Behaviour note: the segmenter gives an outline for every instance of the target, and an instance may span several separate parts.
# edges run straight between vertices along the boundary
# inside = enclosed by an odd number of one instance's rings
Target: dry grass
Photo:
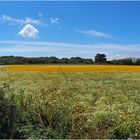
[[[4,68],[2,68],[2,69],[10,71],[38,71],[55,72],[60,72],[58,71],[63,72],[63,71],[66,72],[102,72],[100,73],[109,72],[117,72],[115,71],[120,72],[124,71],[131,72],[140,72],[140,66],[134,66],[118,65],[15,65],[13,66],[8,66]]]

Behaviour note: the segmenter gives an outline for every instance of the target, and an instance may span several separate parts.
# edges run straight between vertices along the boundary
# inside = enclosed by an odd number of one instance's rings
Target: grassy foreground
[[[7,104],[16,104],[18,109],[17,117],[16,122],[15,138],[82,138],[86,139],[101,138],[140,138],[140,71],[136,70],[138,67],[132,67],[128,70],[128,66],[124,66],[124,68],[119,67],[112,72],[110,69],[106,70],[104,65],[104,70],[100,67],[95,66],[97,70],[88,72],[83,71],[84,65],[80,72],[61,71],[64,68],[52,72],[41,70],[28,69],[32,66],[26,66],[26,69],[22,68],[23,66],[18,66],[18,70],[16,66],[12,66],[1,70],[6,73],[0,74],[0,87],[2,91],[4,91]]]

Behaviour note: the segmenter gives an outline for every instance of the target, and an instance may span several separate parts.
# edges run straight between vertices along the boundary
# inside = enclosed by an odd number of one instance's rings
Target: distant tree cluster
[[[92,64],[95,62],[91,59],[88,59],[79,57],[63,58],[61,58],[61,59],[54,56],[52,57],[29,57],[13,56],[3,56],[1,57],[0,58],[0,65],[4,65],[19,64]]]
[[[111,62],[112,64],[125,65],[140,65],[140,58],[135,59],[137,58],[123,58],[125,59],[112,60]]]
[[[95,57],[95,62],[100,63],[106,63],[107,61],[106,55],[105,54],[101,54],[97,53],[97,55]]]
[[[128,58],[120,59],[116,59],[109,61],[107,61],[107,56],[104,54],[97,53],[94,59],[94,60],[90,58],[91,59],[78,57],[64,58],[58,58],[54,56],[50,57],[29,57],[13,56],[1,56],[0,59],[0,65],[4,65],[21,64],[106,64],[123,65],[140,65],[140,58]]]

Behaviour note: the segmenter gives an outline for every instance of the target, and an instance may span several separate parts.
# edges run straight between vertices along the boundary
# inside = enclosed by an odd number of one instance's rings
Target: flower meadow
[[[32,138],[41,139],[88,139],[126,139],[130,138],[135,139],[140,139],[140,66],[124,66],[102,65],[65,65],[67,66],[59,65],[17,65],[13,66],[1,67],[0,82],[0,102],[1,108],[0,117],[1,121],[0,128],[0,138],[6,138],[5,126],[8,119],[8,109],[11,104],[16,105],[17,109],[14,137],[15,138],[34,139]]]

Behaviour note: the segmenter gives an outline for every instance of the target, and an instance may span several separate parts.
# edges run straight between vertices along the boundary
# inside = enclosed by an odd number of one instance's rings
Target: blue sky
[[[55,1],[49,2],[46,1],[42,2],[34,2],[28,1],[20,2],[0,2],[0,56],[5,55],[38,56],[46,56],[67,57],[77,56],[89,58],[93,58],[98,53],[105,53],[109,59],[115,59],[127,57],[140,57],[140,2],[129,2],[124,2],[120,1],[116,2],[100,2],[96,2],[92,1],[88,2],[77,2],[79,1],[63,2]]]

